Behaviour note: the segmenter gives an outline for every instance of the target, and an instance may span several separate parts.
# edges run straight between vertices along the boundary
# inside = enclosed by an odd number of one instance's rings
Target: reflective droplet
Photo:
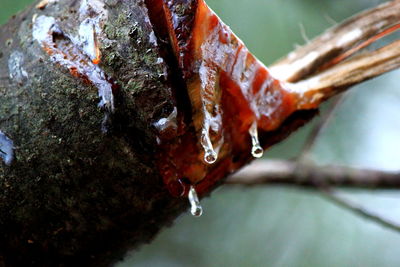
[[[261,146],[253,146],[252,149],[252,155],[257,158],[261,158],[263,155],[263,150]]]
[[[216,162],[217,158],[217,154],[214,150],[210,149],[205,152],[204,159],[208,164],[212,164]]]
[[[218,157],[218,155],[214,149],[211,142],[209,134],[206,130],[203,129],[203,133],[201,139],[201,143],[203,147],[205,152],[204,157],[204,161],[209,164],[211,164],[215,163]]]
[[[190,186],[190,189],[188,194],[188,198],[191,205],[191,214],[196,217],[200,217],[202,215],[203,211],[196,191],[194,187],[195,186]]]
[[[258,137],[257,123],[255,121],[251,126],[249,130],[249,133],[251,137],[252,144],[252,148],[251,152],[254,158],[261,158],[263,155],[263,149],[260,144]]]

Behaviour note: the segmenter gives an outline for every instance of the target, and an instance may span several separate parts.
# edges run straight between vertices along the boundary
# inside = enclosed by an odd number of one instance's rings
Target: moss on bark
[[[121,88],[116,97],[116,111],[111,117],[108,133],[103,133],[101,129],[104,113],[98,106],[99,99],[96,87],[72,76],[67,68],[54,63],[32,37],[32,22],[37,16],[44,15],[55,17],[63,31],[73,34],[77,31],[79,1],[61,1],[40,11],[33,6],[15,17],[7,24],[0,28],[0,130],[13,140],[15,148],[15,158],[10,166],[0,163],[0,262],[8,266],[24,265],[51,266],[83,265],[106,266],[122,256],[128,249],[151,239],[162,226],[169,223],[187,204],[171,198],[164,188],[154,162],[156,138],[152,123],[169,114],[173,108],[174,98],[164,76],[166,66],[159,59],[157,48],[150,38],[152,30],[143,1],[114,1],[105,1],[108,17],[103,29],[108,40],[101,41],[102,62],[100,66],[108,76],[113,78]],[[9,66],[10,56],[17,51],[21,53],[20,64],[16,69],[23,74],[16,78],[11,75]]]

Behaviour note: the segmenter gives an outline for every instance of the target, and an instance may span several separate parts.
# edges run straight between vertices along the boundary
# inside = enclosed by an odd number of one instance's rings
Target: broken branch
[[[400,1],[396,0],[377,6],[377,7],[363,12],[345,21],[330,29],[310,42],[290,53],[284,58],[272,65],[270,69],[274,76],[281,80],[289,82],[296,82],[302,80],[315,73],[322,66],[342,54],[350,50],[359,44],[381,33],[386,29],[392,27],[400,22]]]
[[[372,52],[366,52],[332,67],[309,78],[290,85],[293,89],[304,92],[305,95],[315,96],[319,96],[323,99],[327,99],[340,92],[354,85],[373,78],[400,67],[400,40],[399,40]]]

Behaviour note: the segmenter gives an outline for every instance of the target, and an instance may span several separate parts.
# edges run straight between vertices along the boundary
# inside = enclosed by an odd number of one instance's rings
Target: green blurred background
[[[211,197],[202,201],[205,212],[201,218],[194,218],[187,214],[181,216],[172,227],[163,231],[150,245],[146,245],[117,264],[118,267],[139,266],[309,266],[400,266],[400,234],[381,227],[344,210],[327,201],[318,193],[311,190],[273,186],[246,188],[224,186],[215,191]],[[399,71],[395,71],[353,88],[314,148],[313,156],[318,164],[339,164],[388,170],[400,170],[400,98]],[[268,64],[292,50],[294,46],[304,44],[304,35],[311,38],[330,26],[355,13],[385,1],[373,0],[207,0],[209,4],[261,60]],[[373,210],[377,213],[400,222],[400,194],[395,191],[371,190],[341,190],[343,195]],[[292,158],[298,154],[310,128],[309,126],[302,129],[281,144],[265,153],[268,158]],[[13,14],[33,1],[27,0],[0,0],[0,23],[4,23]]]

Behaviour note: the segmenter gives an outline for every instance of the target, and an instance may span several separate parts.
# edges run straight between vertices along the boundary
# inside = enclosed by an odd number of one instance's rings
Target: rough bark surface
[[[119,84],[120,91],[116,96],[116,107],[106,134],[102,130],[102,123],[105,112],[98,107],[99,98],[97,88],[71,75],[68,69],[52,62],[49,57],[32,37],[32,21],[42,14],[58,18],[60,28],[65,32],[76,33],[78,26],[78,13],[80,1],[63,1],[40,10],[32,6],[0,28],[0,130],[14,142],[15,158],[10,166],[0,163],[0,263],[9,266],[53,266],[60,265],[105,266],[123,256],[127,249],[149,240],[163,225],[168,224],[186,207],[186,203],[171,197],[165,189],[154,163],[156,136],[151,123],[170,114],[173,104],[172,92],[162,74],[166,66],[159,62],[157,49],[149,38],[152,30],[143,1],[106,1],[109,14],[103,30],[111,45],[100,48],[105,53],[100,67]],[[19,52],[19,64],[13,68],[12,56]]]

